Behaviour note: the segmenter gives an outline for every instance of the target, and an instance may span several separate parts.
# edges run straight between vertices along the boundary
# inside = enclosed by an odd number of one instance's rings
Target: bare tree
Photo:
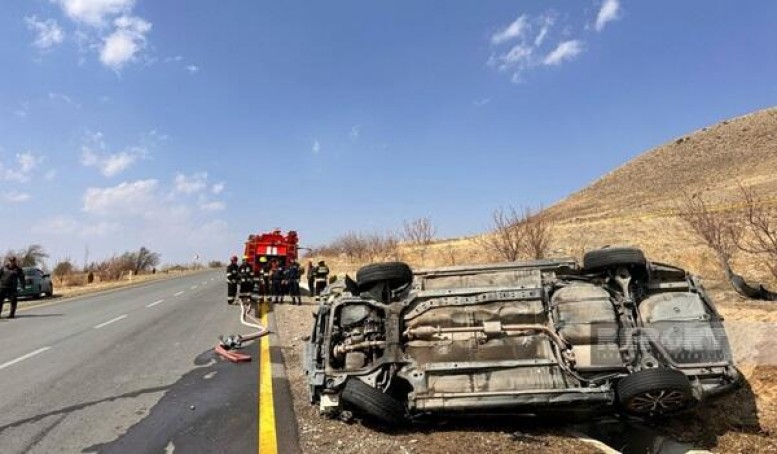
[[[362,234],[354,231],[350,231],[339,237],[333,242],[333,246],[347,256],[351,260],[362,261],[367,253],[368,248],[366,240]]]
[[[522,222],[525,232],[523,246],[524,252],[531,257],[535,259],[541,259],[545,258],[549,249],[552,238],[552,223],[545,211],[541,208],[535,213],[529,208],[524,209],[521,217],[523,222]]]
[[[713,210],[700,193],[686,193],[679,204],[679,215],[690,227],[699,240],[714,252],[721,268],[730,280],[732,274],[730,262],[737,249],[737,245],[740,241],[742,230],[741,226],[733,214],[718,210]]]
[[[507,261],[516,261],[519,257],[521,253],[525,242],[526,230],[524,227],[525,219],[519,210],[513,206],[506,210],[502,208],[496,209],[492,215],[492,227],[490,232],[476,240],[479,244]]]
[[[430,217],[421,217],[410,221],[405,220],[403,223],[402,238],[420,253],[422,262],[424,261],[426,250],[431,245],[434,240],[437,230]]]
[[[376,233],[364,235],[367,251],[370,261],[374,261],[385,260],[396,256],[399,242],[397,236],[392,232],[388,232],[384,234]]]
[[[133,270],[135,274],[154,268],[160,263],[160,254],[151,251],[143,245],[137,253],[129,253],[134,262]]]
[[[59,284],[62,285],[67,277],[71,275],[75,269],[75,267],[72,262],[70,258],[66,258],[61,260],[54,266],[52,274],[59,280]]]
[[[734,239],[738,248],[743,251],[761,256],[766,258],[766,265],[773,276],[777,278],[777,212],[772,208],[767,207],[762,199],[755,194],[752,188],[746,188],[739,184],[744,204],[744,218],[746,234],[737,235]]]
[[[42,245],[38,244],[32,244],[21,250],[16,253],[16,254],[19,265],[23,267],[44,266],[44,260],[50,256],[45,251]]]

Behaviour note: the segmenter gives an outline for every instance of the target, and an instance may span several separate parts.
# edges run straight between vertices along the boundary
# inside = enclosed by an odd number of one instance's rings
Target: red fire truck
[[[282,266],[286,266],[293,260],[297,260],[298,256],[298,236],[296,231],[289,231],[285,236],[280,229],[276,229],[269,233],[253,234],[249,236],[245,244],[244,256],[246,256],[253,269],[257,277],[266,263],[271,263],[274,259]]]

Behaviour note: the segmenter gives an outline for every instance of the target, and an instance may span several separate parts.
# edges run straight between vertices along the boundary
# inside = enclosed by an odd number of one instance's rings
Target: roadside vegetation
[[[79,265],[69,257],[61,258],[49,265],[49,255],[41,244],[32,244],[23,248],[7,250],[2,257],[3,264],[8,256],[16,256],[21,267],[37,267],[50,273],[57,289],[84,287],[94,284],[107,283],[118,283],[124,281],[131,281],[140,277],[159,273],[166,274],[184,272],[198,268],[197,264],[181,264],[161,265],[161,254],[144,246],[134,251],[128,251],[96,261],[91,261]],[[222,266],[221,262],[215,261],[209,264],[210,268]]]

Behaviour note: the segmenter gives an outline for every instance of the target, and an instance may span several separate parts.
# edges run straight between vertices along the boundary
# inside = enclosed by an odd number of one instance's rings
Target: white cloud
[[[158,186],[157,180],[148,179],[131,182],[124,182],[116,186],[104,188],[88,188],[83,197],[83,211],[88,213],[106,215],[137,215],[149,212],[151,207],[156,206],[157,197],[155,193]]]
[[[491,98],[485,97],[487,98],[481,98],[474,101],[473,100],[473,105],[475,105],[477,107],[481,107],[491,102]]]
[[[55,20],[51,19],[43,20],[39,20],[36,15],[25,17],[27,28],[35,33],[35,39],[32,45],[42,51],[47,51],[60,44],[65,40],[65,33]]]
[[[543,65],[559,65],[565,61],[572,59],[581,53],[584,49],[582,41],[578,40],[570,40],[559,43],[557,47],[546,56],[543,60]]]
[[[77,108],[81,108],[80,104],[76,103],[71,97],[65,94],[53,92],[49,92],[48,95],[49,100],[62,102],[76,107]]]
[[[185,68],[185,70],[191,74],[195,74],[195,73],[199,72],[200,68],[198,66],[194,65],[187,65]]]
[[[20,118],[26,118],[28,115],[30,110],[30,106],[28,101],[23,101],[19,103],[19,107],[15,110],[14,109],[14,114]]]
[[[30,199],[30,195],[29,194],[16,191],[10,191],[8,192],[4,192],[2,196],[4,200],[10,203],[18,203],[26,201]]]
[[[359,139],[361,130],[361,126],[359,125],[353,125],[349,133],[349,137],[351,141],[355,141]]]
[[[116,27],[115,31],[103,40],[103,44],[100,50],[100,61],[106,66],[116,71],[120,70],[128,63],[135,61],[138,53],[142,51],[147,46],[146,34],[151,30],[152,24],[138,17],[124,15],[117,18],[114,22]]]
[[[176,174],[174,182],[175,182],[175,190],[180,193],[189,194],[193,194],[201,191],[207,188],[208,184],[207,180],[209,175],[205,172],[200,172],[187,176],[180,173]]]
[[[207,211],[211,212],[224,210],[226,206],[223,202],[217,201],[211,201],[205,202],[200,204],[200,210]]]
[[[218,194],[222,193],[225,188],[225,184],[224,182],[220,182],[215,184],[211,187],[211,192],[214,194],[218,195]]]
[[[491,43],[495,45],[523,36],[529,27],[529,22],[528,17],[524,14],[519,17],[505,28],[492,35],[491,39]]]
[[[57,173],[58,172],[54,169],[50,169],[44,174],[44,178],[46,181],[50,181],[54,179],[56,177]]]
[[[594,27],[595,27],[596,31],[602,31],[607,23],[614,21],[620,18],[620,6],[618,0],[604,0],[600,9],[597,15]]]
[[[321,148],[320,144],[318,140],[314,140],[312,147],[312,151],[314,154],[318,154],[319,153]]]
[[[538,47],[542,45],[550,30],[555,23],[556,17],[554,13],[548,13],[547,15],[541,16],[539,20],[541,24],[540,29],[534,40],[534,46]]]
[[[7,181],[20,183],[24,183],[30,180],[30,173],[43,162],[43,157],[34,154],[30,152],[25,152],[16,154],[16,167],[9,167],[0,161],[0,181]]]
[[[105,237],[119,230],[120,224],[116,222],[102,221],[98,221],[91,223],[79,221],[70,216],[65,216],[61,215],[44,219],[33,225],[31,229],[33,234],[39,235],[56,236],[76,236],[83,238]]]
[[[109,17],[127,13],[134,7],[135,0],[54,0],[68,17],[77,22],[81,22],[96,27],[104,27]]]
[[[531,17],[524,14],[520,16],[511,24],[491,37],[491,43],[497,50],[488,60],[487,64],[501,71],[511,73],[511,80],[517,83],[523,81],[523,74],[529,70],[545,64],[543,55],[550,50],[546,44],[556,22],[558,15],[555,11],[550,10],[536,16]]]
[[[82,153],[81,162],[84,166],[98,168],[103,175],[107,177],[112,177],[121,173],[127,169],[139,159],[145,155],[145,151],[137,148],[127,151],[122,151],[117,153],[104,155],[97,154],[91,149],[85,148]]]
[[[22,153],[18,153],[16,157],[22,173],[28,173],[35,169],[43,160],[43,158],[34,154],[30,152],[26,152]]]
[[[135,146],[126,149],[115,153],[105,153],[106,147],[103,134],[100,131],[95,133],[88,133],[83,146],[82,144],[81,164],[87,167],[96,167],[106,177],[112,177],[121,173],[130,167],[139,160],[147,156],[148,152],[145,147]]]

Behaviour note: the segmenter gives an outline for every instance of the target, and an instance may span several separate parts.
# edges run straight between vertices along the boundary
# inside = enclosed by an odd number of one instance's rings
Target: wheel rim
[[[660,390],[645,392],[634,397],[629,401],[628,406],[629,410],[638,413],[646,414],[663,413],[674,411],[685,407],[687,400],[685,395],[681,391],[669,389]]]

